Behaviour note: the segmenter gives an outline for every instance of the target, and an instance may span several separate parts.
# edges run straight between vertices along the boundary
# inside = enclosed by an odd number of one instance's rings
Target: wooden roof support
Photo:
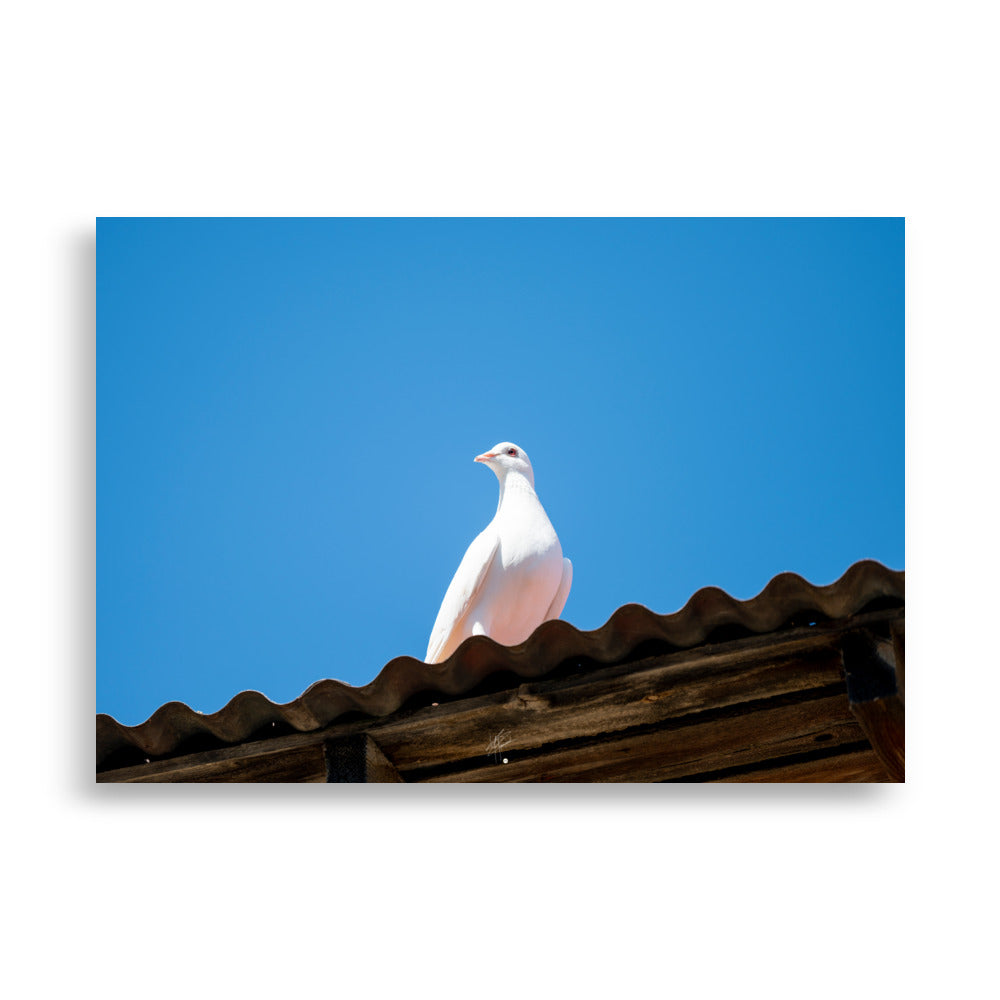
[[[869,629],[860,629],[843,637],[841,646],[843,667],[847,685],[850,708],[891,780],[895,782],[905,782],[905,717],[902,656],[904,632],[901,627],[895,627],[888,639]]]
[[[905,619],[898,619],[892,623],[890,629],[893,641],[893,649],[899,697],[905,702]]]
[[[901,607],[864,613],[847,620],[794,626],[781,632],[724,639],[687,650],[655,650],[645,657],[611,665],[569,664],[555,675],[425,704],[411,704],[390,715],[339,720],[324,728],[267,737],[265,729],[253,740],[97,773],[100,782],[271,782],[702,781],[903,781],[903,619]]]
[[[338,783],[403,782],[403,778],[369,734],[362,732],[324,742],[324,753],[328,783]]]

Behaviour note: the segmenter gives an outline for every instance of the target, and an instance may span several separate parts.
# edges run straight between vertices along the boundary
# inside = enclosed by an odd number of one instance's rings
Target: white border
[[[987,570],[995,562],[995,159],[990,95],[999,91],[984,4],[960,3],[948,13],[897,3],[562,4],[487,4],[267,5],[180,2],[167,8],[112,3],[24,5],[12,16],[2,74],[7,101],[3,357],[5,669],[11,981],[168,997],[219,990],[243,997],[361,988],[376,996],[398,987],[454,995],[671,993],[829,996],[937,986],[975,995],[988,980],[988,910],[975,905],[993,868],[992,785],[982,784],[996,680],[987,638],[994,610]],[[94,216],[131,214],[906,215],[908,256],[907,445],[909,784],[891,788],[620,788],[418,791],[226,788],[96,789],[93,785],[93,442],[92,241]]]

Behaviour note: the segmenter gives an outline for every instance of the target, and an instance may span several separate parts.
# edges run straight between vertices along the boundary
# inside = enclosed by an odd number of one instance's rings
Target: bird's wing
[[[573,569],[571,561],[564,557],[562,577],[558,588],[544,619],[546,621],[559,617],[566,603],[572,582]]]
[[[432,630],[425,662],[436,663],[453,633],[460,625],[481,590],[499,549],[499,531],[487,529],[476,537],[467,550],[445,595]]]

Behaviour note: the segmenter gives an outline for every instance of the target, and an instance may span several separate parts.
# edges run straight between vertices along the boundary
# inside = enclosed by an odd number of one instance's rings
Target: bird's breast
[[[559,586],[563,570],[561,547],[557,535],[537,500],[533,504],[513,505],[498,517],[497,529],[499,546],[497,572],[492,575],[482,596],[483,616],[489,624],[488,634],[502,644],[511,645],[523,642],[541,622]]]
[[[561,564],[562,553],[558,538],[544,511],[539,510],[534,516],[527,518],[512,517],[499,523],[500,556],[501,564],[506,571],[515,570],[521,567],[527,569],[552,560]]]

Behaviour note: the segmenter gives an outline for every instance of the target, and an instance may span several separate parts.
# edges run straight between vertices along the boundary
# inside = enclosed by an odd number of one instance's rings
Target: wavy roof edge
[[[492,674],[506,670],[524,678],[538,678],[577,656],[605,666],[623,661],[639,644],[653,640],[681,649],[698,646],[719,628],[736,625],[756,634],[772,632],[803,616],[835,620],[859,613],[874,602],[887,599],[904,603],[905,574],[868,559],[853,564],[835,583],[817,587],[791,571],[776,575],[757,596],[741,602],[715,586],[699,589],[678,612],[660,616],[638,603],[621,606],[599,630],[582,631],[560,619],[545,622],[521,645],[507,648],[484,636],[467,639],[444,663],[431,665],[405,655],[390,660],[370,683],[360,688],[332,679],[317,681],[289,704],[275,704],[258,691],[241,691],[217,712],[206,716],[177,701],[163,704],[142,724],[127,728],[109,715],[97,714],[97,765],[119,750],[135,748],[150,756],[165,756],[189,739],[206,735],[228,744],[241,742],[263,727],[282,723],[301,733],[322,728],[353,711],[379,718],[394,713],[410,698],[427,691],[452,696],[467,693]]]

